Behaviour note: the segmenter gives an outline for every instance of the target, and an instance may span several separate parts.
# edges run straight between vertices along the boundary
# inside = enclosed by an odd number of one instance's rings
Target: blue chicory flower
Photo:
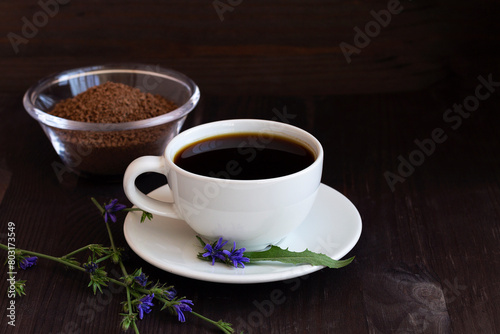
[[[98,264],[94,262],[91,261],[91,262],[84,264],[83,265],[84,269],[85,267],[86,272],[91,273],[89,274],[94,274],[95,272],[98,268]]]
[[[135,281],[142,286],[145,287],[147,283],[147,278],[145,274],[143,273],[142,273],[138,276],[134,277]]]
[[[139,313],[139,319],[143,320],[143,318],[145,312],[147,314],[151,312],[151,307],[155,305],[152,303],[153,297],[154,299],[154,294],[150,294],[152,295],[147,295],[140,299],[140,303],[137,305],[137,309]]]
[[[173,288],[169,291],[165,291],[164,294],[167,299],[171,301],[172,300],[177,296],[177,291]]]
[[[233,242],[233,247],[231,251],[225,250],[223,250],[223,252],[227,257],[228,260],[232,261],[233,264],[236,269],[240,265],[243,269],[245,266],[243,262],[250,262],[249,258],[242,256],[245,254],[243,254],[246,249],[244,248],[236,249],[236,244],[237,243]]]
[[[116,222],[116,217],[115,213],[126,208],[126,206],[118,203],[118,199],[113,199],[109,204],[105,205],[104,210],[104,219],[107,224],[108,221],[108,217],[112,222]]]
[[[19,266],[24,270],[37,264],[38,257],[34,256],[29,256],[31,257],[25,257],[20,261]]]
[[[218,259],[224,261],[225,261],[225,259],[223,251],[221,248],[228,242],[223,240],[222,236],[217,242],[218,243],[214,246],[208,244],[203,248],[208,251],[201,256],[206,257],[210,256],[212,259],[212,265],[214,265],[217,258]]]
[[[194,305],[193,304],[192,300],[182,299],[178,301],[180,303],[175,305],[174,306],[174,307],[178,315],[178,320],[181,322],[185,322],[185,320],[186,320],[183,312],[192,312],[192,310],[190,306],[186,304]]]

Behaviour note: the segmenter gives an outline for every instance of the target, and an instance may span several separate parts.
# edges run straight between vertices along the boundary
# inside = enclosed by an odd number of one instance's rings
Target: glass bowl
[[[60,181],[65,172],[73,172],[84,177],[114,180],[121,177],[127,167],[135,158],[145,155],[162,155],[167,144],[180,130],[188,114],[194,109],[200,98],[200,91],[196,84],[184,74],[157,66],[136,64],[111,64],[73,69],[44,78],[27,90],[23,99],[24,108],[40,124],[63,163],[54,162],[52,165]],[[117,123],[95,123],[76,121],[54,116],[49,113],[58,102],[75,96],[94,86],[109,82],[125,84],[154,95],[158,94],[175,103],[178,107],[174,110],[158,116],[136,121]]]

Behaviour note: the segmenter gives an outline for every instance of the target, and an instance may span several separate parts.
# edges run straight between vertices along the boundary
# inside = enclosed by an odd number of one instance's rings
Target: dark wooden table
[[[195,312],[232,323],[235,329],[249,333],[498,333],[500,325],[500,73],[498,63],[498,30],[496,4],[469,4],[464,1],[438,5],[428,2],[402,2],[405,10],[348,65],[338,43],[353,42],[354,28],[370,21],[369,10],[386,8],[388,2],[347,4],[321,1],[306,6],[296,2],[235,2],[222,21],[211,3],[204,7],[192,1],[167,5],[153,0],[144,2],[126,1],[109,6],[66,1],[38,32],[14,51],[8,32],[22,34],[23,16],[29,21],[43,8],[26,0],[1,3],[2,33],[0,96],[0,243],[7,243],[9,221],[15,226],[15,247],[60,256],[91,243],[109,244],[104,225],[89,197],[94,196],[102,202],[113,198],[130,205],[120,183],[98,183],[67,172],[59,178],[51,165],[60,160],[40,127],[22,108],[22,94],[32,83],[49,73],[83,65],[127,60],[158,64],[188,73],[201,87],[202,97],[183,129],[211,121],[233,118],[274,119],[277,110],[293,116],[289,122],[314,134],[325,147],[323,183],[340,191],[356,205],[364,222],[360,241],[347,256],[357,256],[352,264],[342,269],[325,269],[300,278],[269,283],[241,285],[204,282],[170,274],[146,263],[128,248],[123,233],[123,214],[111,228],[117,244],[126,248],[125,265],[130,269],[141,267],[152,279],[174,284],[179,293],[193,300]],[[26,296],[15,299],[15,327],[8,324],[7,267],[0,267],[0,333],[120,333],[122,290],[95,296],[87,286],[88,276],[44,259],[37,266],[17,273],[16,278],[26,280]],[[218,333],[216,329],[190,314],[185,324],[157,308],[138,324],[141,333]],[[140,178],[139,185],[147,193],[166,181],[152,174]],[[269,303],[278,292],[281,303]],[[1,250],[0,261],[4,262],[7,253]]]
[[[294,280],[251,285],[229,285],[192,280],[166,273],[148,264],[129,250],[126,266],[141,267],[152,278],[168,282],[195,302],[195,310],[214,319],[221,318],[253,333],[492,333],[500,326],[499,204],[500,150],[498,130],[500,95],[494,93],[455,129],[442,118],[447,109],[463,101],[476,90],[473,84],[463,91],[430,90],[422,92],[360,96],[288,97],[204,97],[187,122],[186,127],[214,120],[237,117],[273,118],[274,107],[297,116],[291,122],[316,135],[323,144],[326,152],[323,182],[345,194],[357,207],[363,219],[363,231],[360,241],[348,255],[356,255],[355,262],[342,270],[326,269]],[[15,222],[16,246],[59,256],[90,243],[109,244],[103,223],[89,199],[93,195],[103,201],[114,197],[127,204],[121,184],[96,183],[67,174],[59,181],[51,165],[58,158],[39,126],[22,109],[19,94],[2,94],[1,99],[1,212],[1,241],[6,242],[7,222]],[[2,307],[2,329],[10,333],[118,333],[120,303],[125,296],[117,294],[107,299],[95,297],[86,285],[87,275],[68,270],[47,261],[39,261],[38,267],[19,272],[18,279],[27,279],[27,296],[16,299],[16,328],[6,325],[6,308]],[[184,325],[167,314],[155,311],[138,324],[142,332],[210,333],[217,332],[192,316]],[[435,129],[442,129],[447,140],[436,144],[433,153],[419,161],[415,140],[428,143]],[[271,293],[282,290],[284,302],[266,311],[259,310],[257,304],[270,299]],[[152,175],[144,177],[141,185],[146,192],[165,181]],[[112,226],[118,244],[125,247],[121,220]],[[401,158],[421,164],[411,172],[400,166]],[[6,290],[6,270],[3,268],[0,290]],[[388,172],[400,175],[391,180],[392,189],[385,176]],[[4,295],[1,306],[8,304]]]

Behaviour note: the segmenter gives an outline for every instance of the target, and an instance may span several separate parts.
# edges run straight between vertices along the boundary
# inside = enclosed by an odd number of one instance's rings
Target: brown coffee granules
[[[51,112],[52,115],[71,120],[96,123],[118,123],[134,121],[155,117],[166,113],[177,108],[175,104],[161,96],[143,92],[138,89],[124,84],[111,82],[107,82],[100,85],[90,88],[86,91],[71,98],[58,103]]]
[[[71,170],[82,176],[109,181],[120,181],[122,175],[127,167],[135,158],[146,155],[162,155],[167,143],[178,133],[184,121],[186,116],[157,126],[120,131],[109,131],[109,125],[104,123],[118,123],[134,121],[158,116],[169,112],[177,108],[176,104],[161,96],[143,92],[138,89],[123,84],[107,82],[98,86],[93,87],[82,93],[56,104],[50,114],[64,118],[77,121],[98,123],[95,131],[79,130],[69,130],[50,127],[48,135],[52,137],[56,136],[61,148],[58,152],[65,165]]]

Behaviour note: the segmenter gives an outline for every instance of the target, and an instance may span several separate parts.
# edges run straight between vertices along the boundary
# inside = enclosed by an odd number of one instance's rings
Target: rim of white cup
[[[317,138],[310,133],[296,126],[286,123],[268,120],[258,119],[230,119],[201,124],[185,130],[180,133],[171,140],[164,151],[164,156],[169,166],[174,169],[178,173],[191,177],[195,177],[199,179],[212,180],[222,180],[231,184],[266,183],[279,181],[288,179],[308,172],[323,162],[324,154],[323,147]],[[274,125],[290,129],[290,130],[300,134],[300,138],[279,132],[276,134],[282,137],[290,138],[304,145],[313,151],[315,158],[314,162],[305,168],[301,170],[287,175],[270,178],[245,180],[233,179],[225,179],[197,174],[186,170],[180,167],[173,162],[173,158],[177,152],[190,145],[193,141],[197,141],[228,133],[251,133],[255,131],[251,130],[245,130],[234,132],[230,131],[226,132],[215,132],[208,135],[198,136],[193,140],[186,144],[174,146],[185,137],[209,128],[215,127],[220,128],[225,126],[229,129],[234,127],[235,124],[255,123],[263,125]],[[308,141],[301,138],[307,137]],[[314,145],[310,145],[311,141]]]

